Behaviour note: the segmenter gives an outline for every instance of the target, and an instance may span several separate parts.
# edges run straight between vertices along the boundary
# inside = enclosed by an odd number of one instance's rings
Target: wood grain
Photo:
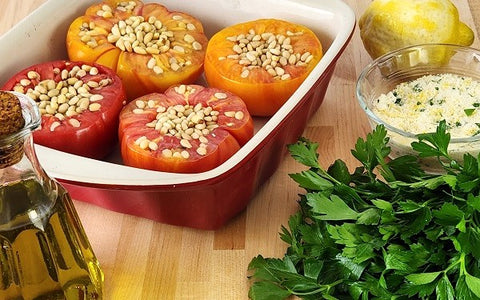
[[[247,265],[253,257],[259,254],[270,257],[282,257],[287,246],[278,237],[281,226],[286,224],[290,215],[296,212],[298,196],[301,191],[287,175],[303,168],[286,156],[277,171],[266,183],[251,202],[247,210],[218,231],[203,231],[160,224],[144,219],[112,212],[86,203],[76,201],[75,205],[105,274],[105,299],[247,299],[249,283],[247,277]],[[338,63],[323,105],[309,122],[303,135],[320,143],[321,163],[327,166],[337,158],[344,159],[352,168],[355,163],[350,154],[350,150],[359,136],[364,136],[370,129],[366,119],[356,102],[354,89],[356,80],[362,68],[371,61],[364,49],[357,28],[351,41]],[[46,0],[1,0],[0,5],[0,34],[5,32]],[[476,0],[454,0],[462,20],[479,32],[480,26],[480,2]],[[366,0],[345,0],[359,17],[370,1]],[[479,42],[477,38],[474,45],[478,48]]]

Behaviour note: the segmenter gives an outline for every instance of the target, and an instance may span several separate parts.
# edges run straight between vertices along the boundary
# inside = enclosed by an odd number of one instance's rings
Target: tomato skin
[[[67,51],[70,60],[79,60],[99,63],[112,69],[119,75],[123,82],[126,90],[128,99],[132,100],[146,94],[156,92],[162,92],[172,85],[181,83],[188,84],[195,82],[203,72],[203,63],[208,40],[204,32],[201,22],[191,15],[182,12],[170,11],[164,6],[157,3],[150,3],[146,4],[137,0],[135,7],[132,11],[122,11],[116,8],[118,4],[125,1],[117,0],[105,0],[103,2],[93,5],[87,9],[84,15],[79,17],[72,22],[68,30],[66,39]],[[109,34],[113,26],[121,20],[127,19],[132,16],[141,16],[147,21],[151,16],[162,22],[163,26],[173,33],[174,40],[168,51],[157,54],[141,54],[133,52],[123,51],[107,40]],[[95,33],[93,37],[98,45],[92,48],[82,41],[80,36],[82,24],[90,24],[95,23]],[[103,4],[112,7],[113,17],[102,17],[97,15],[98,10],[102,10]],[[146,65],[151,58],[155,59],[157,65],[162,67],[163,71],[160,75]],[[200,45],[200,49],[193,49],[191,44],[186,42],[184,37],[188,34]],[[182,64],[180,69],[176,70],[172,68],[171,58],[180,62],[189,64]],[[179,26],[179,22],[191,25],[195,29],[186,29]],[[186,52],[182,53],[174,49],[175,45],[183,48]]]
[[[304,26],[276,19],[261,19],[238,24],[222,29],[213,36],[208,43],[204,65],[205,77],[210,86],[231,91],[241,97],[245,102],[252,116],[271,116],[282,106],[301,84],[319,61],[323,54],[322,45],[314,33]],[[241,76],[244,66],[232,59],[219,59],[238,54],[233,49],[234,42],[227,38],[248,33],[252,28],[257,34],[268,33],[281,34],[289,37],[294,51],[300,53],[310,52],[314,58],[305,66],[286,65],[282,67],[291,77],[286,80],[275,79],[263,68],[259,67],[251,69],[249,76],[245,78]],[[301,36],[286,34],[290,32],[304,32]]]
[[[207,88],[197,85],[188,85],[188,88],[195,90],[188,95],[177,94],[176,89],[180,86],[176,85],[166,90],[164,94],[154,93],[140,97],[126,105],[120,114],[119,136],[122,156],[125,165],[152,170],[181,173],[197,173],[212,169],[224,162],[236,152],[253,136],[253,121],[243,101],[236,95],[225,91],[226,99],[217,99],[214,95],[218,93],[224,93],[224,91],[213,88]],[[191,138],[192,149],[185,148],[180,144],[181,138],[168,134],[162,134],[160,130],[145,126],[146,124],[156,120],[159,106],[167,108],[179,105],[184,106],[188,104],[193,107],[200,103],[205,107],[210,107],[214,110],[219,112],[217,122],[218,126],[205,136],[208,141],[205,155],[201,155],[195,151],[200,147],[200,140]],[[136,141],[143,137],[158,144],[158,149],[154,150],[141,148]],[[163,149],[174,149],[180,151],[185,151],[189,153],[189,158],[162,155]],[[142,113],[135,113],[134,110],[138,108],[137,103],[150,101],[156,104],[152,107],[144,109]],[[244,115],[241,120],[226,116],[225,112],[240,112]]]
[[[156,153],[152,155],[137,147],[132,147],[132,143],[135,139],[126,138],[121,140],[121,151],[124,164],[130,166],[146,169],[153,170],[176,173],[200,173],[212,169],[225,161],[240,149],[238,142],[231,136],[222,131],[223,139],[219,140],[220,146],[214,150],[207,156],[203,158],[188,159],[172,157],[168,159],[162,158],[161,153]],[[171,141],[169,142],[173,144],[178,144]]]
[[[96,67],[99,71],[98,75],[87,75],[81,79],[86,82],[90,80],[98,81],[102,79],[111,79],[112,83],[98,90],[92,89],[91,94],[99,94],[104,97],[101,101],[101,108],[97,111],[89,111],[88,109],[73,117],[67,117],[63,121],[52,115],[42,115],[41,123],[41,127],[33,133],[34,142],[38,144],[58,150],[82,156],[97,159],[101,159],[111,152],[118,142],[117,129],[118,131],[118,116],[126,101],[126,95],[121,80],[112,70],[100,65],[89,63],[64,61],[62,60],[43,63],[31,66],[19,72],[8,80],[1,89],[6,90],[12,90],[22,79],[26,79],[28,71],[36,71],[40,76],[40,81],[48,79],[52,79],[57,82],[61,81],[60,75],[53,71],[57,68],[61,70],[65,69],[70,70],[76,66],[81,66],[85,64]],[[80,127],[73,127],[69,122],[72,118],[78,119]],[[53,132],[51,129],[53,123],[60,123]]]

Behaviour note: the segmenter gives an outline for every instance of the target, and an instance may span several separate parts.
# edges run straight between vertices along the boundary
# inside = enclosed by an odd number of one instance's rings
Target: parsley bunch
[[[343,161],[337,160],[326,170],[319,165],[317,149],[318,145],[302,138],[295,144],[289,145],[289,150],[293,158],[310,169],[295,174],[290,174],[291,178],[307,191],[299,199],[300,211],[289,218],[288,228],[283,227],[279,237],[289,245],[283,259],[265,258],[260,255],[252,259],[249,265],[253,282],[248,295],[253,299],[283,299],[293,295],[306,299],[480,299],[480,169],[479,158],[466,153],[462,163],[452,160],[447,151],[450,139],[445,122],[441,122],[435,133],[421,134],[412,145],[419,157],[437,157],[445,170],[445,174],[433,175],[422,172],[415,156],[402,156],[392,160],[386,159],[390,152],[385,127],[379,126],[364,139],[358,139],[352,154],[362,164],[351,174]]]

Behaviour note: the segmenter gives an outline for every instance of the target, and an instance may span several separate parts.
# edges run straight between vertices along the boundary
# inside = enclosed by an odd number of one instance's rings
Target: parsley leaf
[[[467,116],[471,116],[475,111],[475,108],[470,108],[468,109],[464,109],[464,111]]]
[[[430,283],[437,279],[442,272],[438,271],[436,272],[418,273],[405,276],[406,279],[411,283],[415,285],[422,285]]]
[[[455,299],[454,294],[454,289],[449,279],[445,274],[439,281],[436,287],[436,291],[437,299],[453,300]]]
[[[323,220],[353,220],[357,218],[358,214],[345,203],[339,196],[333,195],[330,198],[321,193],[310,193],[306,195],[308,203],[311,207],[312,211],[318,219]]]
[[[303,187],[311,191],[325,190],[332,189],[333,185],[331,182],[312,170],[308,170],[300,173],[294,174],[289,175],[294,181],[298,183]]]
[[[307,139],[301,137],[298,142],[294,144],[288,145],[287,147],[292,157],[300,163],[306,166],[315,168],[319,166],[317,148],[318,150],[318,144],[312,143]]]
[[[439,124],[435,133],[428,133],[416,135],[419,141],[412,143],[412,148],[417,151],[420,157],[441,157],[450,158],[447,150],[450,140],[450,134],[446,132],[446,128],[447,128],[445,120],[442,120]]]
[[[373,171],[376,166],[387,157],[390,152],[390,148],[388,147],[386,143],[389,139],[386,135],[387,133],[385,127],[380,127],[371,133],[368,134],[366,140],[359,138],[355,146],[355,149],[351,151],[354,157],[358,159],[362,163],[369,174]]]
[[[474,295],[475,293],[475,296],[480,297],[480,278],[472,276],[473,275],[467,274],[466,273],[465,281],[467,286]]]

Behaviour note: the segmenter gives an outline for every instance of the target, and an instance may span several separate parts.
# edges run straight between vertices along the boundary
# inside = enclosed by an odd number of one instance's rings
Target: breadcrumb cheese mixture
[[[385,122],[407,132],[418,133],[434,132],[439,122],[445,120],[452,137],[456,138],[476,136],[480,133],[480,82],[469,77],[448,73],[443,74],[427,75],[412,81],[399,84],[395,89],[386,94],[382,94],[372,105],[372,111]]]

